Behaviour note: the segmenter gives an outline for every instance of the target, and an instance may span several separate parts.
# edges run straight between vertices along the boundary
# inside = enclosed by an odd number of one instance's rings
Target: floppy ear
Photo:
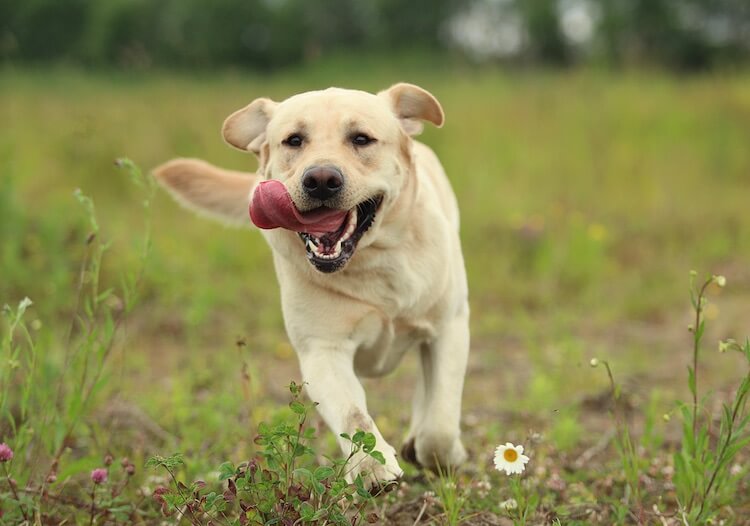
[[[181,204],[197,212],[229,224],[251,226],[248,210],[251,190],[260,179],[256,174],[225,170],[198,159],[174,159],[153,170],[153,175],[160,184],[169,191],[173,198]]]
[[[236,148],[258,154],[265,139],[265,132],[277,103],[267,98],[258,98],[246,107],[231,114],[224,122],[222,131],[225,141]]]
[[[444,122],[444,115],[441,105],[434,96],[425,90],[415,85],[406,83],[399,83],[377,94],[385,98],[393,111],[399,119],[406,133],[410,135],[416,135],[422,132],[422,121],[428,121],[440,128]]]

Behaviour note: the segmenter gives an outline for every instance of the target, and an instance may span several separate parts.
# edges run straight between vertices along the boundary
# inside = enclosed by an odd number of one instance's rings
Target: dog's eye
[[[351,136],[351,142],[356,146],[366,146],[376,141],[374,138],[370,137],[365,134],[359,133]]]
[[[303,141],[303,137],[298,134],[292,134],[281,142],[286,145],[293,148],[297,148],[302,146]]]

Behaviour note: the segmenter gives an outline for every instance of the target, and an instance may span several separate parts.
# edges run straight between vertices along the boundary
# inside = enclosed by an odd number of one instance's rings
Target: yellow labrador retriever
[[[459,214],[455,197],[437,156],[426,146],[411,139],[426,120],[440,127],[445,119],[440,104],[429,92],[403,82],[377,94],[336,88],[299,94],[279,103],[262,97],[227,118],[222,131],[228,144],[259,156],[258,174],[227,171],[195,159],[174,159],[155,170],[155,176],[181,204],[230,222],[250,224],[247,212],[272,249],[287,333],[297,354],[310,398],[319,403],[318,410],[335,435],[360,429],[372,432],[387,462],[383,465],[363,456],[358,468],[372,486],[397,479],[402,473],[395,451],[382,436],[367,409],[365,393],[358,377],[381,376],[391,371],[409,349],[418,349],[421,362],[410,425],[402,451],[404,459],[428,467],[459,465],[467,456],[460,438],[461,399],[469,349],[469,315],[467,283],[459,236]],[[348,445],[342,438],[341,447],[348,452]]]

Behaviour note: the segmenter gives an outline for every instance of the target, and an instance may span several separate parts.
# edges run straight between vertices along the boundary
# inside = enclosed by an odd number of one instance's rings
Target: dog
[[[425,121],[441,127],[445,117],[441,106],[433,95],[416,85],[400,83],[376,94],[337,88],[301,93],[278,103],[261,97],[227,117],[222,132],[227,144],[258,156],[258,173],[229,172],[197,159],[174,159],[154,170],[154,176],[179,202],[196,211],[230,223],[249,224],[248,215],[271,247],[280,290],[286,332],[295,350],[310,399],[335,435],[362,430],[373,433],[385,458],[384,465],[363,453],[352,461],[372,489],[397,480],[402,474],[395,449],[385,440],[368,411],[365,393],[358,377],[379,377],[393,370],[407,351],[417,349],[421,365],[413,398],[411,422],[400,454],[405,460],[432,469],[458,466],[468,457],[460,436],[461,400],[469,350],[469,313],[467,280],[459,236],[458,203],[439,160],[429,147],[411,138],[421,132]],[[350,444],[340,437],[341,449],[348,455]]]

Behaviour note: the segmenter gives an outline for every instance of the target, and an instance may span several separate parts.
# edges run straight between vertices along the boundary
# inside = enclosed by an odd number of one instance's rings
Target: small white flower
[[[726,283],[727,280],[726,280],[725,276],[721,275],[717,276],[714,276],[713,278],[716,284],[720,287],[725,287]]]
[[[438,500],[434,491],[427,491],[423,493],[422,498],[425,504],[429,505],[433,505],[437,504]]]
[[[509,442],[504,445],[498,446],[495,451],[494,464],[498,471],[504,471],[509,475],[516,473],[522,473],[525,469],[525,464],[529,462],[529,457],[523,454],[524,449],[522,445],[515,446]]]
[[[500,503],[500,508],[504,509],[505,510],[513,510],[517,509],[518,505],[517,501],[515,499],[511,498]]]
[[[599,360],[596,358],[592,358],[589,363],[589,365],[593,368],[597,367],[599,363]]]
[[[491,488],[491,485],[488,480],[481,480],[473,483],[473,485],[476,490],[479,497],[483,498],[487,496]]]

